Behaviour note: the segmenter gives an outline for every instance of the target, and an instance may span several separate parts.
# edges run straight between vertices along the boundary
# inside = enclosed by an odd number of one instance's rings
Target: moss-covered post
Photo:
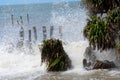
[[[47,71],[65,71],[71,68],[72,68],[72,66],[71,61],[69,57],[66,53],[63,48],[62,41],[55,39],[54,40],[52,39],[48,40],[44,40],[43,42],[42,49],[41,59],[42,63],[47,63]]]

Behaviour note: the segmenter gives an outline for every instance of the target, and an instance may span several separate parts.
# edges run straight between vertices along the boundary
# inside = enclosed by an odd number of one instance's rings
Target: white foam
[[[44,66],[46,65],[41,66],[41,59],[40,55],[41,56],[39,51],[36,49],[35,53],[34,51],[35,54],[28,54],[30,53],[26,54],[25,52],[22,52],[15,50],[10,53],[7,53],[9,52],[5,49],[0,49],[0,77],[2,76],[13,75],[17,74],[18,75],[24,73],[29,73],[37,71],[41,71],[44,72],[46,67]],[[3,46],[2,46],[2,47],[6,48]]]
[[[65,50],[70,58],[72,62],[73,68],[74,70],[72,71],[76,71],[75,72],[79,70],[83,70],[82,59],[83,61],[84,56],[83,55],[87,46],[88,46],[88,42],[86,41],[80,41],[78,42],[74,42],[68,43],[68,44],[64,46]]]
[[[9,52],[5,49],[1,49],[4,47],[2,46],[0,50],[0,76],[12,75],[19,74],[17,75],[24,73],[30,73],[36,71],[40,71],[45,72],[46,68],[46,66],[45,65],[41,66],[41,57],[40,50],[39,52],[36,48],[37,51],[35,52],[38,54],[25,54],[24,52],[20,52],[16,50],[15,50],[11,53],[7,53]],[[81,41],[79,42],[75,42],[69,43],[65,45],[64,46],[65,51],[67,52],[69,56],[72,61],[73,67],[74,67],[74,71],[79,70],[82,68],[82,64],[83,54],[85,49],[88,44],[86,41]]]
[[[68,3],[67,4],[63,4],[62,7],[58,8],[57,12],[56,10],[53,10],[51,14],[52,14],[52,16],[50,20],[50,24],[57,26],[55,28],[54,36],[55,38],[59,38],[58,30],[59,26],[62,26],[62,31],[63,37],[62,35],[62,40],[69,41],[76,41],[78,42],[79,40],[83,40],[83,28],[86,24],[87,14],[86,16],[85,10],[79,8],[79,5],[78,5],[75,7],[70,7]]]

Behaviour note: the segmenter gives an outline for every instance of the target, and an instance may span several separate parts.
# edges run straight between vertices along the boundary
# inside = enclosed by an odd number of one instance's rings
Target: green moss
[[[44,62],[46,62],[48,66],[47,70],[50,71],[64,71],[71,68],[72,66],[71,65],[71,61],[68,56],[65,52],[62,45],[62,41],[58,40],[54,39],[56,40],[51,39],[49,40],[44,40],[43,42],[42,55],[41,53],[42,57],[41,55],[42,64]]]

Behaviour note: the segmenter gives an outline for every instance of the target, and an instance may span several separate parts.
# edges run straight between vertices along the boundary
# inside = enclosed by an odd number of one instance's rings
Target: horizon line
[[[0,6],[6,6],[19,5],[23,5],[36,4],[41,4],[50,3],[54,3],[58,4],[56,3],[68,2],[74,2],[79,1],[81,0],[77,0],[73,1],[75,0],[71,0],[69,1],[65,1],[53,2],[35,2],[31,3],[33,2],[29,3],[22,3],[10,4],[0,4]]]

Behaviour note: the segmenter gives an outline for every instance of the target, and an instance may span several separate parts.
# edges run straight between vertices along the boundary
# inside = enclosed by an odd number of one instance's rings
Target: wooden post
[[[24,30],[22,26],[19,32],[20,34],[20,40],[23,41],[24,41]]]
[[[50,26],[50,39],[54,38],[53,37],[53,33],[54,27],[52,26]]]
[[[34,38],[36,42],[37,40],[37,31],[35,25],[33,28],[34,34]]]
[[[13,15],[11,15],[12,27],[14,27],[14,21],[13,18],[14,20]]]
[[[47,36],[46,30],[46,26],[41,27],[43,28],[43,40],[46,40]]]
[[[21,24],[22,25],[23,25],[23,21],[22,16],[20,16]]]
[[[29,42],[31,42],[31,30],[27,31],[29,32]]]
[[[27,14],[27,21],[29,25],[29,14]]]
[[[62,41],[62,26],[59,26],[59,32],[60,38]]]
[[[19,21],[17,19],[17,24],[20,25]]]

